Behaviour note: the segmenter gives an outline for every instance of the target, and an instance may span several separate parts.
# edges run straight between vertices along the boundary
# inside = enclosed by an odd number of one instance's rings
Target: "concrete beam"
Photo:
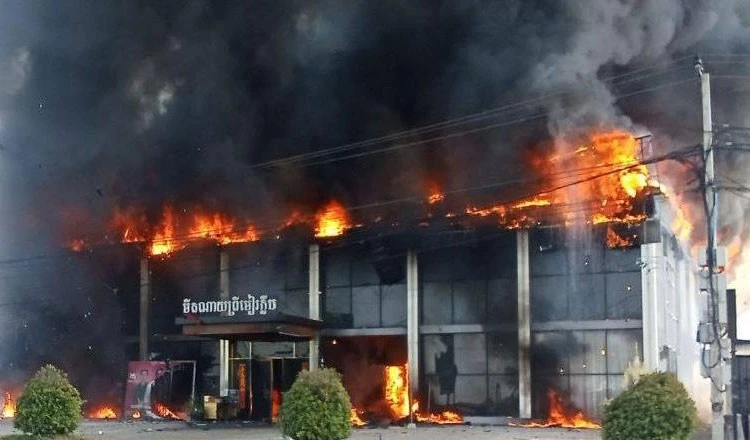
[[[223,397],[227,396],[229,388],[230,356],[229,340],[225,339],[220,339],[219,344],[219,395]],[[220,253],[220,277],[219,282],[220,286],[220,299],[229,299],[230,295],[229,266],[229,256],[226,250],[222,249]]]
[[[649,371],[656,371],[659,367],[659,325],[658,321],[660,277],[661,269],[660,265],[662,260],[661,253],[662,243],[641,245],[642,278],[642,331],[643,339],[642,356],[644,368]]]
[[[531,418],[532,399],[531,392],[531,365],[530,361],[531,341],[530,287],[529,239],[528,230],[518,230],[517,235],[517,305],[518,327],[518,344],[519,418]]]
[[[142,256],[140,262],[140,290],[139,313],[139,360],[148,360],[149,344],[149,318],[150,296],[150,278],[148,257]]]
[[[419,368],[419,294],[418,271],[418,261],[417,254],[414,250],[410,250],[407,254],[407,340],[408,367],[410,384],[412,397],[418,393],[420,373]]]
[[[309,276],[309,319],[321,320],[320,301],[320,247],[317,243],[309,246],[309,264],[308,268]],[[309,366],[310,370],[316,369],[319,364],[319,352],[320,336],[314,336],[309,343]]]

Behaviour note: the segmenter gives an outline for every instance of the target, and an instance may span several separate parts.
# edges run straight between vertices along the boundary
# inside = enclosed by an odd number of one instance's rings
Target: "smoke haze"
[[[332,196],[352,205],[407,196],[423,197],[425,177],[435,178],[446,188],[467,187],[524,171],[523,166],[502,169],[522,157],[526,146],[588,126],[614,126],[654,133],[657,149],[668,150],[698,143],[700,135],[699,97],[691,55],[746,52],[750,44],[750,6],[737,0],[527,1],[273,1],[164,2],[70,1],[62,2],[5,0],[0,21],[0,256],[11,258],[59,252],[58,246],[74,236],[106,237],[109,217],[116,207],[138,206],[153,220],[166,202],[181,210],[198,208],[226,210],[240,217],[282,219],[296,206],[316,206]],[[518,102],[542,94],[550,98],[523,106],[487,124],[515,120],[514,124],[389,153],[304,168],[289,166],[259,170],[253,164],[383,135]],[[750,127],[750,80],[721,78],[741,69],[748,76],[748,60],[706,55],[707,67],[717,74],[714,89],[715,121]],[[84,288],[52,293],[46,287],[21,292],[16,284],[4,281],[0,299],[65,297],[69,302],[63,314],[79,317],[88,312],[98,289]],[[721,219],[728,237],[748,238],[748,199],[737,195],[721,196]],[[719,159],[719,172],[750,187],[746,153],[737,152]],[[30,268],[20,276],[16,265],[1,269],[5,277],[62,277],[66,269],[43,270]],[[80,285],[91,285],[95,275],[83,273]],[[685,186],[682,173],[668,180]],[[606,80],[616,74],[627,81]],[[662,167],[663,174],[680,167]]]

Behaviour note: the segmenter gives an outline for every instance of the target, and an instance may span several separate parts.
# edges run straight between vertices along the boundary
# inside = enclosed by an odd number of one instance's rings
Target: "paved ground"
[[[80,427],[79,434],[86,439],[117,440],[145,439],[152,440],[202,440],[206,439],[227,440],[281,440],[282,436],[276,428],[264,426],[240,425],[230,425],[199,427],[193,427],[181,422],[100,422],[84,421]],[[456,426],[443,426],[429,427],[421,426],[412,430],[405,428],[394,427],[386,429],[358,429],[353,431],[352,440],[457,440],[461,439],[484,440],[496,439],[519,440],[556,440],[563,439],[576,440],[601,439],[598,431],[584,430],[515,428],[509,427]],[[12,421],[0,421],[0,435],[13,434]]]

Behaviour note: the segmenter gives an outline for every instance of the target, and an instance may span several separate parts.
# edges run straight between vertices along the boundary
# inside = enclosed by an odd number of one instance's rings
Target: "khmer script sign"
[[[277,310],[277,298],[266,295],[262,295],[256,296],[248,294],[246,298],[234,296],[229,299],[210,301],[201,301],[197,302],[187,298],[183,299],[183,314],[198,314],[223,313],[229,316],[233,316],[239,312],[246,312],[249,316],[257,315],[266,315],[268,312]]]

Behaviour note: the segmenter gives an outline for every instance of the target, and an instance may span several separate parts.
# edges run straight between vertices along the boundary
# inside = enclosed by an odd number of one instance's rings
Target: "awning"
[[[317,336],[323,325],[322,321],[277,313],[269,321],[250,320],[244,321],[237,317],[216,316],[194,317],[180,317],[175,320],[177,325],[181,325],[183,335],[210,337],[221,339],[233,339],[257,341],[276,341],[307,340]]]

